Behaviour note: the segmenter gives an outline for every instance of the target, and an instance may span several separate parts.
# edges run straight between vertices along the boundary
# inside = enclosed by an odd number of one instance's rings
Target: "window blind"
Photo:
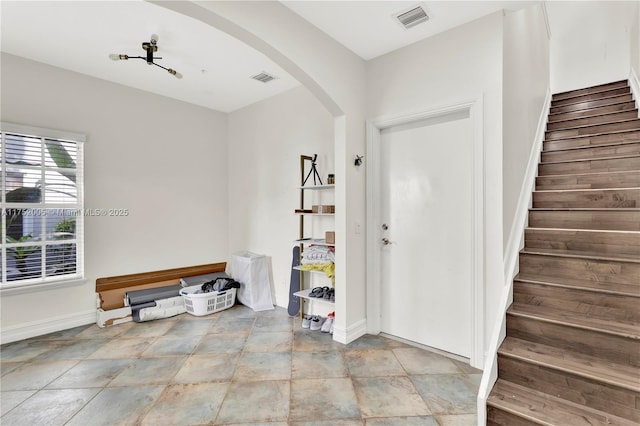
[[[83,135],[4,123],[0,123],[0,182],[2,222],[1,265],[1,288],[7,288],[67,280],[83,278],[83,211],[83,143],[85,139]]]

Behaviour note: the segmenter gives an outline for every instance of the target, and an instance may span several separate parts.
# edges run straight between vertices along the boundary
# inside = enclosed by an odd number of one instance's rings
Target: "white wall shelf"
[[[299,189],[304,190],[321,190],[332,189],[336,186],[333,184],[329,184],[331,185],[312,185],[300,186]]]
[[[325,239],[315,238],[302,238],[300,239],[294,240],[294,242],[299,243],[301,243],[305,245],[312,245],[327,246],[334,247],[336,243],[327,243]]]
[[[307,300],[320,302],[323,303],[331,305],[335,305],[335,302],[327,299],[311,297],[309,295],[312,290],[313,289],[305,289],[294,293],[294,296],[296,296]]]

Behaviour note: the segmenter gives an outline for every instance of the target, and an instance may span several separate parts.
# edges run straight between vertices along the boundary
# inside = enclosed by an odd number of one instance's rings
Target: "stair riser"
[[[587,136],[578,138],[547,141],[543,142],[543,152],[546,152],[586,147],[597,145],[613,145],[625,142],[640,142],[640,131],[628,131],[621,133],[605,134],[594,136]]]
[[[532,422],[520,417],[514,415],[491,406],[487,406],[487,419],[486,426],[540,426],[536,423]]]
[[[541,157],[541,162],[550,162],[565,161],[587,159],[616,157],[630,155],[640,155],[640,142],[620,145],[574,149],[565,151],[558,151],[542,152]]]
[[[531,211],[529,214],[529,226],[539,228],[557,228],[580,229],[618,230],[625,231],[640,231],[640,212],[627,211],[623,212],[618,212],[614,211],[608,212],[572,211]]]
[[[625,130],[635,130],[640,129],[640,119],[635,118],[635,120],[616,123],[595,125],[573,129],[549,131],[545,132],[545,141],[555,140],[576,137],[594,135],[609,132],[613,132]]]
[[[561,163],[543,163],[538,166],[538,174],[541,176],[586,173],[597,173],[619,171],[631,171],[640,169],[640,157],[627,157],[629,158],[607,159],[599,159]]]
[[[554,101],[573,98],[579,96],[581,96],[599,93],[615,89],[628,87],[628,83],[627,80],[621,80],[621,81],[609,83],[607,84],[580,89],[559,93],[553,95],[552,100]]]
[[[591,318],[596,318],[608,321],[620,321],[625,323],[640,322],[640,298],[620,296],[610,294],[579,290],[560,287],[540,285],[530,283],[514,282],[513,304],[526,305],[549,308],[564,312],[571,312]]]
[[[507,313],[507,335],[513,337],[580,353],[586,355],[595,356],[608,361],[620,364],[640,367],[640,342],[632,339],[617,335],[582,329],[561,324],[551,323],[529,318],[516,316]]]
[[[594,189],[617,188],[640,187],[640,171],[633,171],[631,172],[598,174],[572,175],[553,177],[537,177],[536,182],[536,190],[551,190],[574,189]]]
[[[576,119],[565,121],[550,123],[547,126],[547,131],[564,130],[581,126],[587,126],[631,119],[637,119],[638,115],[636,111],[626,111],[622,112],[614,113],[592,117]]]
[[[572,112],[550,115],[548,122],[553,123],[558,121],[562,121],[599,115],[623,111],[634,110],[636,109],[635,102],[623,102],[617,104],[594,108],[590,110]],[[637,115],[637,109],[636,111],[636,117]]]
[[[588,406],[612,415],[622,417],[634,421],[640,422],[640,411],[636,407],[636,400],[640,397],[638,393],[564,373],[553,369],[536,365],[520,360],[498,356],[498,374],[501,379],[531,388],[538,391],[547,393],[575,403]]]
[[[550,105],[553,107],[561,106],[589,101],[598,100],[615,96],[629,94],[631,89],[628,87],[623,87],[600,92],[572,97],[565,99],[557,100],[553,100]]]
[[[640,257],[640,234],[636,233],[629,233],[565,230],[525,229],[525,248],[530,249],[550,249],[599,252],[604,256],[629,255],[636,255]]]
[[[536,192],[533,193],[533,208],[633,208],[640,207],[640,189],[633,188],[627,189],[607,189],[582,191]]]
[[[620,262],[575,258],[569,258],[521,253],[519,257],[519,267],[520,273],[535,276],[550,278],[559,278],[578,279],[599,284],[606,288],[606,284],[623,284],[640,286],[640,263]]]
[[[626,94],[604,99],[588,101],[575,104],[559,106],[551,106],[550,110],[550,114],[564,113],[569,112],[573,112],[587,110],[604,106],[608,106],[614,104],[633,101],[633,98],[631,94]]]

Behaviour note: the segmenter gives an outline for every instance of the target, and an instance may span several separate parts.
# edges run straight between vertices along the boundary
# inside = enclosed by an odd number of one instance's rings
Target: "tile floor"
[[[1,372],[1,425],[155,425],[329,425],[334,426],[373,425],[476,425],[476,395],[481,373],[461,362],[379,336],[365,336],[346,346],[334,342],[329,334],[302,329],[298,318],[290,319],[284,309],[257,313],[240,305],[205,318],[186,315],[145,323],[127,323],[99,330],[94,324],[0,346]]]

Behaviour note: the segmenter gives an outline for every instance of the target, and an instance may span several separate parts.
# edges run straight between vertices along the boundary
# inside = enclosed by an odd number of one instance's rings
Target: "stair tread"
[[[623,109],[622,109],[611,112],[595,113],[591,115],[585,115],[578,117],[573,117],[564,119],[554,120],[548,120],[548,123],[554,124],[576,120],[592,118],[614,114],[620,113],[631,112],[638,109],[634,107],[628,107]],[[608,106],[593,108],[595,109],[600,108],[604,108],[619,104],[624,104],[629,102],[620,102],[616,104],[606,105]],[[562,113],[550,114],[550,118],[555,115],[555,116],[563,114],[569,114],[566,112]]]
[[[637,425],[633,421],[609,414],[593,408],[581,405],[509,382],[498,378],[487,400],[488,405],[542,425],[558,425],[587,426],[608,425],[615,424],[623,426],[630,426]]]
[[[610,121],[598,123],[591,123],[580,125],[555,129],[546,130],[545,133],[550,133],[569,130],[573,130],[586,128],[590,127],[629,122],[639,120],[638,116],[633,118],[613,119]],[[580,118],[565,120],[566,121],[570,121],[581,120],[585,119],[585,116]],[[622,113],[620,111],[615,113],[603,114],[604,115],[614,115]],[[557,121],[553,124],[558,123]]]
[[[640,155],[636,154],[632,154],[628,155],[617,155],[601,157],[584,158],[580,158],[567,160],[558,160],[554,161],[540,162],[539,165],[560,164],[589,161],[610,160],[621,159],[636,158],[640,158]]]
[[[570,288],[574,288],[578,290],[588,291],[615,295],[635,297],[640,297],[640,286],[628,284],[609,284],[606,288],[600,287],[596,287],[594,283],[585,280],[564,278],[560,280],[548,277],[519,273],[514,279],[514,281],[525,283],[544,285],[556,287]]]
[[[605,254],[601,252],[557,249],[533,248],[527,248],[523,248],[520,253],[527,254],[547,255],[549,256],[566,257],[586,259],[611,261],[633,263],[640,263],[640,256],[635,255],[617,254]]]
[[[621,191],[636,190],[640,189],[640,187],[634,186],[633,187],[629,187],[613,188],[615,187],[608,188],[590,188],[568,189],[557,189],[539,190],[534,191],[540,193],[563,193],[580,192],[615,191]]]
[[[628,79],[623,79],[617,81],[605,83],[597,85],[586,87],[565,91],[552,94],[552,100],[556,100],[565,99],[578,96],[581,96],[585,94],[594,94],[616,89],[622,88],[629,87]],[[581,94],[577,94],[577,92],[589,91],[594,90],[591,92]],[[572,96],[566,96],[572,94],[576,93],[576,94]]]
[[[535,319],[542,321],[608,334],[610,334],[636,340],[640,340],[640,324],[634,323],[624,323],[620,321],[610,321],[602,319],[590,317],[576,313],[565,311],[559,311],[552,308],[540,306],[533,306],[513,303],[507,311],[507,314]]]
[[[570,147],[559,149],[552,149],[548,150],[544,149],[544,143],[542,153],[559,153],[566,152],[583,150],[595,148],[609,148],[627,145],[631,145],[640,143],[640,137],[636,140],[623,140],[612,143],[606,144],[583,145],[574,147]]]
[[[538,207],[536,208],[530,208],[529,211],[573,211],[596,212],[596,211],[603,212],[640,212],[640,208],[632,208],[628,207],[620,208],[603,208],[605,207],[597,208],[586,208],[582,207],[578,208],[574,207],[570,208],[560,207]]]
[[[616,386],[640,393],[640,369],[634,366],[614,363],[597,357],[542,344],[507,336],[497,352],[502,355],[523,360],[539,365]]]
[[[579,95],[574,97],[575,102],[564,103],[558,104],[558,102],[565,101],[572,98],[565,99],[551,100],[551,108],[562,107],[566,107],[583,103],[591,102],[596,101],[600,101],[631,94],[631,92],[623,93],[614,93],[606,94],[606,92],[611,92],[621,89],[619,88],[613,88],[615,89],[606,90],[598,93],[604,96],[593,99],[579,99],[579,98],[592,95],[593,94]],[[556,103],[554,106],[554,102]]]
[[[614,107],[625,104],[633,104],[624,109],[624,111],[633,110],[637,109],[633,100],[622,100],[604,105],[600,106],[597,106],[581,110],[571,111],[558,112],[550,113],[548,117],[549,117],[548,122],[553,123],[559,121],[563,121],[563,119],[553,120],[554,116],[556,118],[561,115],[570,114],[586,114],[581,116],[577,118],[588,117],[595,115],[601,115],[597,111],[604,109]],[[590,110],[595,114],[588,114]]]
[[[545,138],[543,142],[556,142],[569,140],[573,140],[583,138],[589,138],[603,135],[620,134],[624,133],[637,132],[640,128],[636,128],[634,129],[627,129],[607,131],[588,134],[569,136],[557,139],[547,139]],[[601,125],[603,124],[598,124]]]
[[[620,94],[606,97],[594,100],[586,100],[564,105],[550,105],[550,115],[553,115],[561,113],[583,111],[590,110],[606,106],[614,105],[619,103],[632,101],[633,97],[631,93],[624,94]],[[560,109],[569,109],[569,111],[557,111]]]

